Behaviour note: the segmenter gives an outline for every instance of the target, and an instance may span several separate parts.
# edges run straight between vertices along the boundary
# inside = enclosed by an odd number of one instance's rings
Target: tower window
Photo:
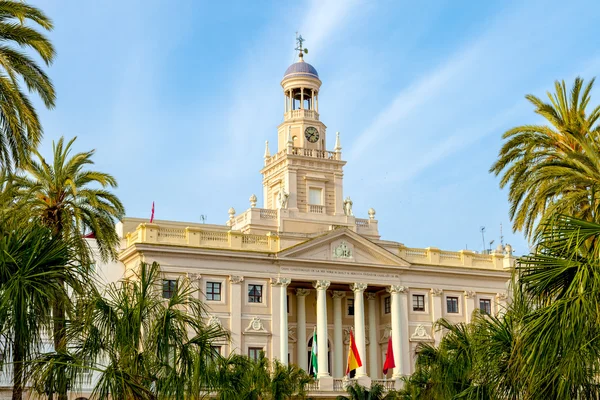
[[[314,205],[322,205],[322,189],[318,188],[310,188],[309,191],[309,204]]]

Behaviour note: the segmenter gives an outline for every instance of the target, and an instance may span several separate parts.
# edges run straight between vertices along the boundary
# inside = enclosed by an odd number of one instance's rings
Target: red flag
[[[150,219],[150,223],[153,223],[154,218],[154,214],[155,210],[154,201],[152,204],[151,216]]]
[[[352,330],[350,330],[350,336],[349,351],[347,363],[346,375],[348,375],[351,371],[356,369],[362,366],[362,362],[355,342],[354,337]]]
[[[389,336],[387,350],[385,361],[383,367],[383,375],[387,374],[388,370],[394,368],[395,368],[394,356],[393,353],[392,338],[393,337]]]

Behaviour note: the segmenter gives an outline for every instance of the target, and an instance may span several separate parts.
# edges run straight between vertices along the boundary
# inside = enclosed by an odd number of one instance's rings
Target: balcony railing
[[[303,118],[310,119],[319,120],[319,113],[313,110],[310,110],[301,109],[297,110],[292,110],[285,113],[285,120],[287,120],[297,118]]]
[[[325,206],[323,205],[319,205],[309,204],[308,207],[310,213],[323,214],[325,213]]]
[[[297,147],[293,147],[291,155],[298,155],[317,158],[335,160],[337,157],[337,153],[329,151],[324,150],[312,149]]]

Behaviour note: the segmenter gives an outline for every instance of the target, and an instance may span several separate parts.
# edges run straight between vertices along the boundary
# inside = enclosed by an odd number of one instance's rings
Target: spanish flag
[[[349,350],[347,362],[346,376],[351,372],[349,371],[355,370],[363,365],[354,339],[353,331],[350,329],[350,335]]]

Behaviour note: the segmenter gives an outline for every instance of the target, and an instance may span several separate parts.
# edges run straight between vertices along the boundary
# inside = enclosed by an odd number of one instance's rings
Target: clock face
[[[318,141],[319,137],[319,131],[314,127],[307,127],[305,131],[305,138],[311,143],[315,143]]]

